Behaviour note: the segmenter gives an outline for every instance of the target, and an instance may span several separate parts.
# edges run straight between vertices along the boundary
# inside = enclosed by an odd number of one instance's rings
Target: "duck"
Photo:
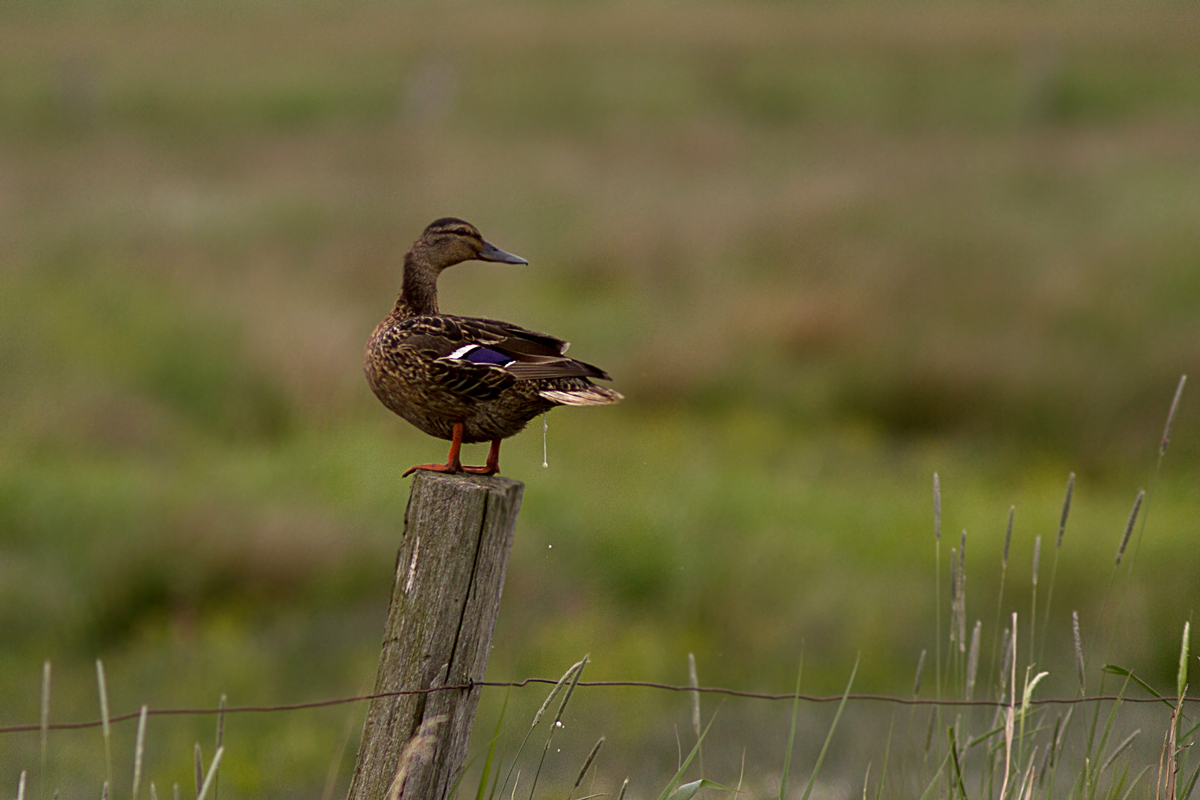
[[[417,464],[404,473],[405,477],[418,470],[447,473],[498,474],[500,442],[522,431],[529,421],[558,406],[589,406],[613,404],[624,398],[618,391],[591,382],[612,380],[602,368],[565,356],[569,343],[556,337],[497,320],[442,314],[438,308],[437,279],[444,269],[469,260],[524,266],[529,261],[486,242],[476,227],[456,217],[443,217],[428,225],[404,257],[401,289],[392,311],[376,326],[365,347],[364,370],[370,388],[383,405],[424,433],[451,442],[445,463]],[[485,466],[462,465],[459,450],[465,443],[491,442]]]

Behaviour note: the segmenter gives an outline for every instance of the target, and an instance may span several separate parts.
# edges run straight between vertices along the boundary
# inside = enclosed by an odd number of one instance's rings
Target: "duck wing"
[[[401,323],[403,343],[417,348],[436,360],[494,367],[519,380],[549,379],[574,377],[610,379],[607,373],[597,367],[565,356],[568,343],[558,338],[501,321],[448,315],[413,317]]]

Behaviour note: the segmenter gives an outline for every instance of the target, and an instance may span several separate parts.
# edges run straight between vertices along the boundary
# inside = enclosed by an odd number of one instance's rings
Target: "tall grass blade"
[[[951,764],[953,768],[953,777],[954,783],[953,788],[956,788],[959,793],[964,800],[967,796],[959,762],[959,756],[956,736],[954,730],[954,726],[947,727],[948,745],[951,756]]]
[[[789,775],[791,755],[793,751],[795,734],[798,717],[800,690],[803,667],[803,661],[804,655],[802,646],[794,697],[790,730],[781,775],[781,780],[779,792],[779,800],[786,800],[786,788]]]
[[[25,796],[26,780],[26,773],[23,769],[20,774],[18,784],[17,800],[24,800]]]
[[[108,698],[104,667],[101,659],[96,659],[96,668],[102,727],[102,735],[104,740],[107,784],[111,786],[112,782],[111,741],[111,731]]]
[[[928,800],[931,794],[950,758],[950,754],[948,751],[942,761],[938,769],[918,800]],[[1003,798],[1003,794],[1000,796]]]
[[[669,800],[674,797],[677,789],[680,788],[679,782],[684,774],[699,751],[702,742],[715,720],[715,715],[703,730],[699,739],[682,763],[666,787],[658,797],[658,800]],[[622,796],[624,793],[624,785],[622,788]]]
[[[511,692],[511,688],[505,694],[503,704],[497,719],[495,730],[489,744],[476,793],[475,800],[484,800],[485,795],[494,759],[496,748],[499,740],[503,722]]]
[[[802,800],[808,800],[820,769],[852,688],[861,656],[857,655],[851,675],[826,738],[802,796]]]
[[[1139,677],[1131,671],[1116,665],[1109,664],[1103,667],[1103,672],[1124,677],[1128,680],[1132,680],[1137,685],[1149,694],[1157,699],[1170,709],[1174,708],[1171,702],[1162,695],[1147,682]]]

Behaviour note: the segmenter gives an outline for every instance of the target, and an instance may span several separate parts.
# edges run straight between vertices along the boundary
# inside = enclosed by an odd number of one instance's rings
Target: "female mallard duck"
[[[475,227],[459,219],[446,217],[431,223],[405,256],[402,289],[391,313],[376,327],[366,346],[364,369],[371,388],[385,406],[427,434],[452,441],[446,463],[415,465],[404,474],[419,470],[494,475],[498,470],[500,441],[521,431],[530,420],[558,405],[601,405],[620,401],[622,394],[593,384],[588,378],[611,379],[597,367],[564,356],[569,343],[501,321],[439,314],[435,285],[441,270],[469,259],[524,265],[527,260],[501,250],[483,240]],[[491,441],[486,466],[463,466],[460,461],[460,444]]]

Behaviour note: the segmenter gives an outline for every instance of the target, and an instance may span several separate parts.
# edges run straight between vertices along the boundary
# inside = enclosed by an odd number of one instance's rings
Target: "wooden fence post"
[[[504,478],[417,472],[411,488],[374,693],[472,683],[484,678],[524,484]],[[370,703],[348,800],[384,800],[397,772],[401,752],[425,721],[444,715],[444,723],[436,727],[433,757],[408,771],[400,797],[410,800],[440,800],[446,798],[460,775],[479,698],[480,687],[376,699]]]

